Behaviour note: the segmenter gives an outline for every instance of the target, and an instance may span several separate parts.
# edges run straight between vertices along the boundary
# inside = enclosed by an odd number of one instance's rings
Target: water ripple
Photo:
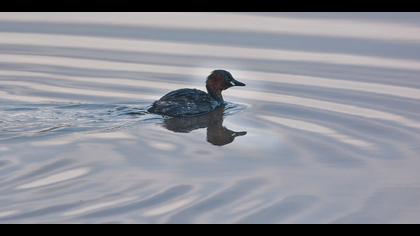
[[[318,35],[340,37],[367,38],[381,40],[419,40],[420,38],[418,27],[410,25],[393,23],[388,22],[386,23],[371,21],[364,21],[358,20],[358,24],[354,24],[354,20],[335,19],[332,21],[329,19],[309,19],[299,18],[244,15],[228,13],[155,13],[128,13],[124,14],[112,13],[33,13],[29,14],[21,13],[5,13],[0,16],[0,20],[27,22],[79,23],[87,24],[126,25],[146,25],[156,27],[173,28],[178,29],[211,30],[215,29],[220,30],[237,32],[246,31],[257,33],[265,32],[290,34],[292,33],[304,36],[309,35]],[[390,31],[395,33],[390,35]]]
[[[266,208],[260,210],[254,213],[239,220],[237,223],[244,224],[270,224],[279,223],[283,222],[290,217],[308,209],[312,205],[317,201],[316,197],[310,196],[294,196],[285,199],[278,203],[276,203]]]
[[[288,127],[301,130],[318,133],[338,140],[341,142],[352,145],[364,148],[369,148],[373,146],[371,143],[342,134],[330,128],[307,122],[293,119],[289,119],[281,117],[267,116],[259,116],[263,119]]]
[[[186,194],[194,188],[191,186],[184,185],[182,186],[178,186],[172,187],[161,193],[155,195],[149,198],[136,202],[124,205],[120,207],[110,207],[106,209],[102,210],[98,210],[84,215],[81,217],[85,218],[104,217],[112,215],[113,216],[126,213],[130,211],[134,211],[153,206],[162,204],[172,199],[177,198]]]
[[[43,46],[70,47],[81,48],[115,50],[122,51],[141,52],[145,53],[150,52],[177,55],[202,56],[216,56],[222,58],[240,58],[267,60],[279,60],[299,62],[317,62],[329,64],[348,65],[354,65],[366,67],[393,68],[397,69],[420,70],[420,64],[417,60],[401,59],[392,59],[384,57],[365,56],[348,54],[311,52],[307,52],[287,50],[226,46],[220,46],[201,44],[166,42],[161,42],[146,40],[131,40],[125,39],[99,38],[84,36],[73,36],[67,35],[65,36],[55,35],[9,33],[0,33],[0,43],[9,44]],[[0,62],[6,62],[10,60],[18,60],[19,56],[3,54]],[[37,59],[42,60],[42,57],[31,57]],[[54,63],[66,63],[55,60]],[[223,54],[219,53],[223,50]],[[30,61],[30,58],[25,59]]]
[[[25,189],[36,188],[45,186],[62,182],[81,177],[89,173],[91,171],[87,168],[80,168],[78,169],[70,170],[66,171],[46,177],[46,178],[41,179],[25,184],[18,186],[17,189]]]

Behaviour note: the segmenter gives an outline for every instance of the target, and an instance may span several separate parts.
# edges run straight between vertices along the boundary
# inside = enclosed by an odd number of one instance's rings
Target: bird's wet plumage
[[[222,105],[208,94],[206,92],[195,89],[178,89],[180,90],[173,91],[167,94],[159,100],[155,102],[149,112],[173,117],[186,116],[193,116],[207,113],[213,110]]]

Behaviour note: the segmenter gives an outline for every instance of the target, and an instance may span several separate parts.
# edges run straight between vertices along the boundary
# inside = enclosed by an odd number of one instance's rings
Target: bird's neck
[[[206,86],[207,90],[209,95],[219,102],[222,103],[224,103],[223,97],[221,91],[222,90],[215,90],[210,87],[211,86]]]

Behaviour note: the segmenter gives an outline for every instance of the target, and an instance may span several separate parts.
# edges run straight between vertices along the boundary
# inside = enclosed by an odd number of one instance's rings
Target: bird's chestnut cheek
[[[226,89],[226,85],[222,79],[216,78],[212,80],[208,83],[208,87],[212,89],[211,90],[215,92],[219,92]]]
[[[229,88],[229,86],[225,84],[223,84],[220,88],[221,90],[225,90]]]

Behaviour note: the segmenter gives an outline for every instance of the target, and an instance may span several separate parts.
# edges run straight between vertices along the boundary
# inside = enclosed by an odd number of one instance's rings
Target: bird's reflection
[[[207,128],[207,141],[214,145],[221,146],[226,145],[233,142],[235,138],[239,136],[243,136],[247,134],[245,131],[237,132],[230,130],[223,126],[223,123],[225,107],[221,107],[216,110],[211,112],[204,115],[193,117],[181,117],[168,118],[164,120],[163,126],[169,130],[182,133],[187,133],[197,129]]]

